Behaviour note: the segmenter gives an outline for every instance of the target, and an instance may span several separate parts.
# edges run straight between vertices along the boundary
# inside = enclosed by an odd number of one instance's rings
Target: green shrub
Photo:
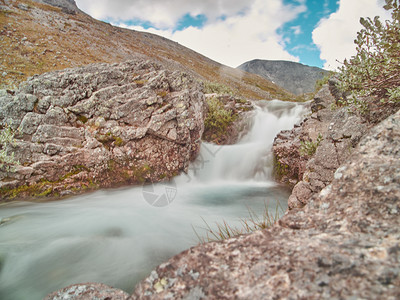
[[[224,134],[229,126],[231,124],[237,119],[237,115],[228,110],[225,109],[223,104],[218,98],[213,97],[208,99],[207,100],[208,108],[208,112],[207,116],[205,120],[205,131],[209,131],[214,132],[217,134]]]
[[[357,54],[349,59],[344,61],[343,65],[340,69],[339,78],[341,82],[340,86],[343,91],[352,93],[345,104],[353,106],[357,109],[362,111],[366,111],[367,104],[362,96],[369,96],[378,97],[383,103],[392,102],[400,102],[400,7],[399,0],[385,0],[386,4],[384,8],[391,12],[392,20],[381,22],[379,17],[372,18],[361,18],[359,22],[363,25],[363,29],[359,32],[355,41]]]

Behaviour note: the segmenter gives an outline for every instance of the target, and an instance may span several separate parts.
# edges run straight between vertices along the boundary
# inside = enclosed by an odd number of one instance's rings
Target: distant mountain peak
[[[285,89],[297,95],[314,92],[316,81],[324,77],[329,72],[320,68],[308,66],[300,63],[281,60],[270,60],[254,59],[239,66],[238,69],[259,75],[271,81]]]

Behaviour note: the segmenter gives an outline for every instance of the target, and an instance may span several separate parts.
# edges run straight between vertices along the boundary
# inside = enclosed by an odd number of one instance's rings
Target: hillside
[[[14,1],[0,0],[0,53],[2,61],[0,72],[0,87],[14,87],[32,75],[72,67],[76,67],[98,62],[117,63],[142,55],[156,59],[171,69],[177,69],[189,73],[202,80],[217,82],[228,86],[234,91],[244,97],[256,99],[269,99],[273,98],[288,99],[294,98],[291,94],[281,88],[258,76],[222,65],[199,54],[177,43],[156,35],[120,28],[94,19],[77,8],[73,0],[20,0]]]
[[[316,67],[312,67],[294,62],[284,61],[261,60],[257,59],[245,63],[239,66],[238,69],[259,75],[273,82],[287,90],[297,95],[314,92],[316,81],[324,77],[328,73],[327,71]]]

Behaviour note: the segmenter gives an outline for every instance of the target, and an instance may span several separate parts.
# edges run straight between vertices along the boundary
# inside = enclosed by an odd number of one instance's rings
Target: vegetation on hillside
[[[396,103],[400,102],[400,0],[385,0],[385,9],[391,12],[392,19],[382,22],[379,17],[372,18],[361,18],[360,22],[363,26],[362,30],[358,32],[357,38],[355,41],[357,54],[349,59],[344,61],[343,65],[340,69],[339,76],[342,90],[351,93],[351,96],[347,97],[346,104],[351,106],[362,112],[366,112],[368,108],[368,99],[374,99],[378,98],[383,103]]]
[[[169,67],[189,72],[200,79],[219,83],[227,86],[241,96],[251,99],[271,99],[276,98],[289,100],[293,95],[269,81],[256,75],[224,66],[177,43],[155,35],[116,27],[94,19],[83,13],[73,15],[62,13],[61,8],[35,2],[31,0],[16,0],[8,4],[6,10],[0,11],[0,56],[4,58],[0,70],[0,88],[13,89],[30,76],[50,71],[102,62],[113,63],[125,61],[135,55],[143,55],[165,63]],[[19,9],[22,3],[27,10]]]
[[[229,95],[233,96],[238,93],[236,93],[228,86],[221,84],[217,82],[205,81],[204,84],[203,92],[206,94],[215,94],[213,93],[220,95]]]

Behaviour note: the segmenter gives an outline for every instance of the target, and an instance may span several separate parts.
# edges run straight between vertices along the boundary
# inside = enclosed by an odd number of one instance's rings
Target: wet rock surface
[[[90,189],[135,183],[152,182],[168,179],[187,169],[189,162],[195,158],[198,152],[204,128],[205,103],[201,84],[186,73],[167,70],[157,63],[140,58],[120,64],[95,64],[80,68],[63,70],[32,77],[14,92],[4,90],[0,90],[0,122],[7,124],[18,132],[16,146],[9,149],[21,163],[14,172],[0,172],[0,192],[3,198],[54,196],[63,196]]]
[[[333,181],[310,199],[304,208],[293,208],[276,224],[270,229],[216,243],[203,244],[192,248],[172,258],[167,263],[161,265],[136,287],[131,299],[319,299],[398,299],[400,295],[400,169],[400,111],[369,131],[352,151],[351,156],[333,175]]]

